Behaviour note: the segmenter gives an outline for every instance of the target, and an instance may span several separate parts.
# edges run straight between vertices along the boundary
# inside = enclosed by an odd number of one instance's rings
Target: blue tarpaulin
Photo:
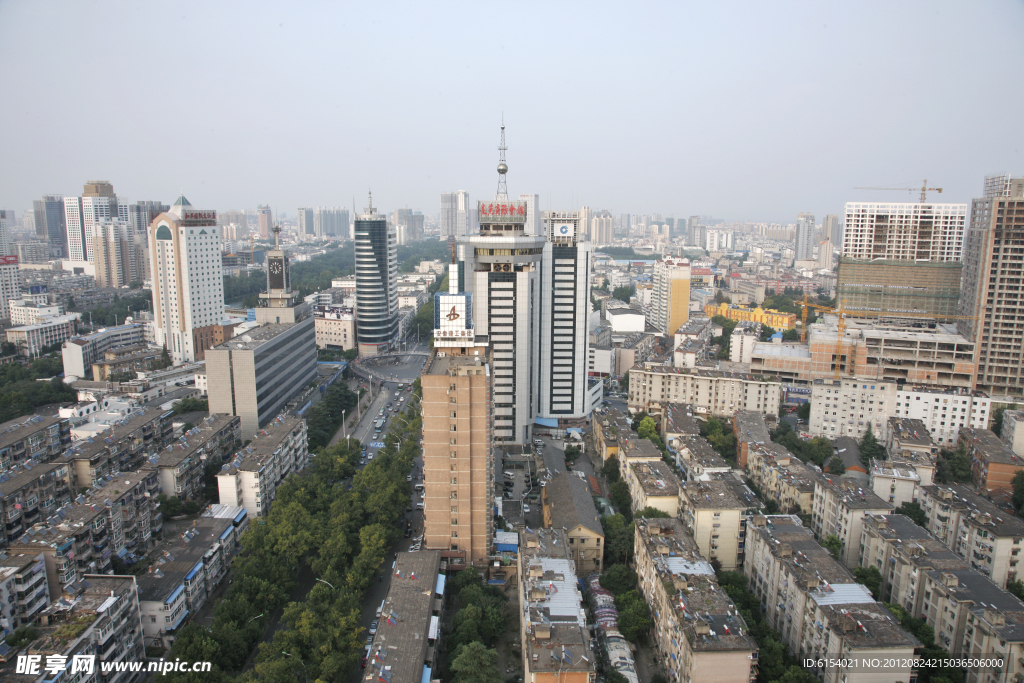
[[[557,428],[558,426],[558,418],[548,418],[536,417],[535,420],[535,424],[541,425],[541,426]]]
[[[443,595],[444,593],[446,578],[444,574],[438,574],[436,583],[435,592],[436,594]]]

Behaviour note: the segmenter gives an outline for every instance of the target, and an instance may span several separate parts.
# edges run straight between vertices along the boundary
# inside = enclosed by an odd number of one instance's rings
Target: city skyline
[[[118,13],[114,5],[2,5],[0,20],[13,31],[0,47],[0,75],[13,93],[30,94],[0,112],[0,126],[20,133],[11,138],[0,187],[0,205],[24,212],[46,193],[73,195],[88,178],[108,178],[128,199],[169,196],[184,188],[202,204],[223,210],[267,203],[291,215],[302,205],[347,206],[371,187],[386,210],[403,205],[436,215],[440,193],[463,187],[475,199],[495,192],[484,171],[495,164],[495,131],[504,112],[515,192],[537,192],[543,210],[607,209],[612,212],[714,215],[730,221],[793,222],[797,213],[838,214],[846,201],[912,201],[913,193],[858,191],[854,186],[916,185],[926,178],[946,191],[928,199],[961,204],[981,195],[976,178],[1021,168],[1024,148],[1005,135],[1024,96],[999,84],[1023,64],[1024,7],[996,1],[979,13],[973,5],[862,4],[856,7],[744,6],[741,11],[656,4],[629,11],[599,3],[584,15],[572,6],[528,5],[518,13],[476,8],[470,13],[413,8],[394,17],[363,6],[304,13],[300,8],[255,5],[245,13],[188,3],[172,20],[154,6]],[[63,72],[104,72],[120,83],[119,106],[67,108],[70,101],[90,101],[87,79],[64,81],[61,88],[40,89],[46,77]],[[198,52],[150,49],[153,28],[189,33],[207,48]],[[399,93],[415,107],[353,108],[359,92]],[[119,36],[117,43],[91,42],[88,50],[75,49],[94,24]],[[194,106],[155,107],[162,84],[183,82],[169,97],[194,101]],[[574,92],[578,106],[543,110],[532,103]],[[368,62],[370,39],[383,30],[393,49]],[[122,155],[124,147],[155,151],[181,149],[154,165],[147,154]],[[566,47],[555,39],[567,25],[589,38]],[[287,93],[306,92],[298,117]],[[999,109],[978,93],[1001,91]],[[277,88],[280,94],[268,100],[250,95]],[[326,35],[341,30],[347,39],[328,42]],[[643,43],[621,40],[627,35],[646,35]],[[457,76],[439,86],[439,72]],[[465,96],[483,89],[502,95]]]

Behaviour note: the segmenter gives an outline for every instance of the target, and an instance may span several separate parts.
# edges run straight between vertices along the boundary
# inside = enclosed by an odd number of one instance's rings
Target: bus
[[[385,419],[383,418],[379,418],[374,424],[375,429],[379,431],[380,429],[381,431],[385,423]]]

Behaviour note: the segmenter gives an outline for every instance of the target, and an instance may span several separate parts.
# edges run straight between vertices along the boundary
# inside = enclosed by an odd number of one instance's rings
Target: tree
[[[869,422],[859,445],[860,453],[860,458],[863,465],[870,471],[871,462],[873,459],[884,460],[885,456],[884,448],[880,445],[875,436],[870,422]]]
[[[918,525],[927,529],[927,520],[925,512],[917,502],[905,502],[895,509],[894,514],[898,514],[907,516]]]
[[[625,515],[616,514],[601,518],[601,522],[605,535],[605,548],[604,557],[606,566],[621,563],[628,563],[631,559],[633,554],[635,529],[634,525]]]
[[[966,483],[971,481],[972,477],[971,461],[967,454],[965,445],[961,443],[957,447],[955,451],[941,450],[936,465],[936,479],[941,483]]]
[[[809,420],[810,415],[811,405],[808,400],[807,402],[800,404],[797,409],[797,415],[799,419],[805,420]]]
[[[632,501],[628,486],[624,481],[619,480],[611,484],[609,488],[609,498],[612,503],[620,513],[630,518],[632,517],[631,511]]]
[[[631,424],[631,428],[634,432],[638,432],[639,427],[642,421],[646,418],[648,418],[648,414],[644,411],[640,411],[634,415]]]
[[[161,510],[167,518],[173,517],[180,514],[182,505],[180,500],[176,497],[169,497],[163,494],[158,496],[158,500]]]
[[[498,654],[496,650],[487,648],[479,639],[460,646],[451,666],[454,676],[453,680],[457,683],[502,683],[502,677],[498,667]]]
[[[615,287],[612,293],[612,298],[621,301],[628,303],[633,294],[633,288],[630,286]]]
[[[354,361],[358,356],[358,348],[353,348],[346,350],[342,353],[342,357],[347,361]]]
[[[602,587],[617,595],[636,589],[638,579],[638,575],[625,564],[615,564],[608,568],[600,577],[600,583]]]
[[[579,446],[570,445],[565,448],[564,452],[566,461],[571,462],[578,458],[582,453],[582,448]]]
[[[832,554],[834,558],[838,559],[842,551],[842,542],[836,535],[829,535],[821,545]]]
[[[732,303],[731,298],[725,294],[722,290],[716,290],[714,301],[719,304],[724,303]]]
[[[605,462],[601,469],[601,472],[609,484],[619,481],[620,477],[619,462],[616,456],[610,456]]]
[[[654,518],[671,518],[671,515],[659,509],[647,505],[643,510],[638,511],[635,516],[649,519]]]
[[[208,400],[194,398],[186,398],[178,401],[174,404],[173,413],[178,415],[190,412],[209,412]]]
[[[856,567],[854,570],[855,581],[865,586],[876,600],[879,598],[879,594],[882,578],[878,569],[873,565],[868,567]]]
[[[648,416],[643,418],[639,424],[637,430],[638,436],[643,439],[650,439],[657,435],[656,426],[654,419]]]
[[[1007,583],[1007,591],[1023,601],[1024,601],[1024,582],[1019,580],[1015,580]]]
[[[635,642],[638,638],[649,630],[653,625],[650,614],[650,609],[643,597],[637,590],[630,590],[615,597],[615,605],[619,612],[618,626],[621,633],[628,640]]]
[[[841,457],[837,456],[833,456],[828,462],[827,468],[829,473],[839,475],[845,474],[845,466]]]

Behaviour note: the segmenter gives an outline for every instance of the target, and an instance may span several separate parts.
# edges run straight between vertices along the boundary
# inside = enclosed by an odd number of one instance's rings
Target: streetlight
[[[262,613],[259,615],[255,616],[246,622],[246,626],[247,625],[256,619],[263,617],[266,613]]]
[[[315,581],[324,583],[329,586],[333,589],[336,589],[333,585],[326,581],[322,579],[316,578]]]
[[[308,674],[305,663],[302,659],[291,654],[283,651],[281,653],[286,656],[290,657],[297,660],[303,666],[304,672],[304,680],[308,682]]]

